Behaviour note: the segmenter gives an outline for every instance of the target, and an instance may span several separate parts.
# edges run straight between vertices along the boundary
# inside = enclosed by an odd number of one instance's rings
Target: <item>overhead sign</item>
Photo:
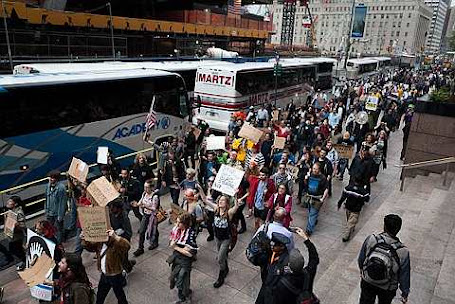
[[[363,5],[360,5],[355,7],[354,14],[352,31],[351,36],[354,38],[361,38],[364,36],[365,22],[366,17],[367,13],[367,7]]]

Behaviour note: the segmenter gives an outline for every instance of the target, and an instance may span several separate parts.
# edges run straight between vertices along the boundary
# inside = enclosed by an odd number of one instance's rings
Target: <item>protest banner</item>
[[[207,142],[207,151],[214,150],[225,150],[225,142],[226,140],[224,136],[210,136],[206,138]]]
[[[107,164],[108,162],[108,147],[98,147],[97,154],[97,163],[100,164]]]
[[[279,149],[284,149],[286,140],[286,138],[284,137],[275,136],[274,141],[274,145],[273,143],[274,148]]]
[[[213,189],[225,194],[232,196],[234,196],[238,188],[243,177],[245,172],[241,170],[222,164],[217,174],[214,181],[212,188]]]
[[[276,121],[279,120],[279,110],[274,110],[272,113],[272,121]]]
[[[13,238],[14,234],[14,230],[17,222],[17,214],[13,212],[10,210],[11,211],[7,211],[4,215],[4,232],[7,237],[12,238]]]
[[[250,140],[254,142],[254,143],[258,143],[260,140],[263,134],[263,132],[247,123],[244,123],[242,127],[239,132],[239,137],[245,138]]]
[[[379,103],[379,98],[375,96],[369,95],[365,103],[365,109],[368,110],[372,111],[376,111]]]
[[[186,212],[186,211],[177,205],[171,203],[171,208],[170,219],[171,223],[175,224],[177,220],[178,216]]]
[[[351,159],[353,155],[354,151],[354,147],[352,146],[343,145],[339,144],[332,145],[336,150],[338,152],[339,158],[344,158]]]
[[[31,268],[36,262],[40,256],[44,254],[49,256],[53,261],[54,257],[56,244],[46,238],[41,236],[37,234],[28,228],[27,233],[27,244],[28,244],[26,252],[26,269]],[[40,283],[37,284],[37,285],[30,287],[31,296],[39,300],[47,301],[51,301],[53,297],[53,287]],[[53,273],[51,270],[45,279],[51,281],[53,280]]]
[[[88,174],[89,168],[87,164],[81,160],[74,157],[73,156],[68,172],[68,174],[76,179],[81,182],[86,182],[86,179]]]
[[[110,229],[110,224],[108,208],[99,206],[92,207],[78,207],[77,210],[79,221],[80,221],[82,230],[84,234],[84,239],[89,242],[104,242],[108,241],[108,237],[106,233],[107,230]]]
[[[37,258],[34,264],[29,268],[28,268],[23,271],[18,272],[19,275],[29,288],[45,282],[46,278],[48,278],[56,265],[53,259],[51,259],[47,254],[43,254]]]
[[[87,188],[87,192],[92,203],[104,207],[110,202],[117,198],[120,194],[110,182],[103,176],[91,182]]]

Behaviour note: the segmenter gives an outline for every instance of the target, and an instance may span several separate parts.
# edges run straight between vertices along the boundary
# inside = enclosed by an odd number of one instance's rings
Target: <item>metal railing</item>
[[[443,158],[425,161],[413,163],[398,165],[396,165],[396,167],[400,167],[402,169],[401,174],[401,178],[400,191],[403,191],[404,187],[404,183],[406,175],[405,176],[405,171],[409,169],[413,169],[431,166],[440,165],[446,165],[445,171],[443,173],[443,186],[445,187],[447,184],[447,178],[451,163],[455,163],[455,157],[445,157],[447,158]]]
[[[3,190],[0,190],[0,195],[7,195],[11,192],[23,189],[49,181],[49,177],[46,177],[32,181]],[[150,152],[154,150],[155,148],[153,145],[152,147],[133,152],[123,155],[119,156],[114,159],[119,160],[120,160],[132,157],[138,154],[143,153]],[[40,198],[40,199],[30,202],[25,205],[25,207],[29,207],[31,206],[42,202],[45,201],[45,198]],[[97,162],[92,164],[88,165],[90,169],[96,166],[97,166]],[[153,162],[155,163],[149,164],[152,166],[157,165],[157,162]],[[63,172],[60,174],[66,176],[67,172]]]

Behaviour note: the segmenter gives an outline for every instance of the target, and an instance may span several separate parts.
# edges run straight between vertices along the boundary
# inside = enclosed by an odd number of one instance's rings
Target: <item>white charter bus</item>
[[[361,79],[373,76],[378,73],[377,69],[378,61],[377,59],[369,58],[361,58],[357,59],[349,59],[347,63],[347,79]]]
[[[232,113],[248,109],[251,105],[257,107],[276,102],[277,107],[285,107],[290,100],[304,98],[314,83],[316,75],[316,66],[312,64],[286,60],[282,62],[282,76],[277,78],[277,90],[275,95],[274,62],[252,62],[214,67],[200,67],[196,73],[195,90],[195,98],[201,102],[201,107],[194,117],[193,122],[200,118],[204,120],[215,130],[226,132],[230,118]]]
[[[384,71],[390,68],[392,64],[392,59],[389,57],[371,57],[371,59],[377,60],[377,70],[380,71]]]
[[[155,141],[175,136],[184,131],[189,122],[190,107],[183,79],[178,74],[149,69],[133,69],[129,70],[54,73],[48,74],[7,75],[0,77],[0,119],[2,123],[0,130],[0,191],[45,177],[53,168],[66,172],[73,157],[77,157],[88,163],[96,163],[96,151],[99,146],[105,146],[112,150],[115,156],[127,154],[147,147],[142,139],[145,128],[145,119],[155,95],[156,125],[150,132],[151,138]],[[23,199],[43,197],[43,185],[7,193],[20,195]],[[0,205],[6,203],[7,195],[2,195]]]

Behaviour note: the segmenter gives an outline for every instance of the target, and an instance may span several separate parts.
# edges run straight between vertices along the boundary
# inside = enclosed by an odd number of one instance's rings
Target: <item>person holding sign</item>
[[[14,261],[14,256],[16,256],[21,262],[25,263],[25,259],[26,257],[23,244],[25,243],[26,237],[25,239],[26,232],[25,215],[21,206],[22,202],[21,198],[18,196],[12,196],[7,200],[6,207],[8,211],[5,214],[5,234],[9,234],[8,237],[9,242],[7,251],[1,244],[0,249],[9,263]],[[7,227],[8,225],[8,212],[13,213],[15,220],[11,220],[11,227]]]
[[[96,253],[98,270],[102,273],[98,284],[98,289],[96,303],[99,304],[103,304],[111,288],[114,292],[119,304],[128,304],[123,288],[125,283],[125,279],[122,274],[123,269],[123,265],[125,265],[128,250],[130,249],[130,245],[127,240],[115,234],[114,230],[110,229],[106,231],[108,237],[108,241],[103,243],[91,243],[85,241],[83,234],[81,236],[83,246],[87,250]]]
[[[256,229],[266,220],[268,211],[265,204],[275,191],[275,188],[273,180],[269,178],[269,172],[265,167],[260,171],[259,176],[249,175],[248,182],[250,183],[249,194],[247,200],[248,205],[249,209],[249,216],[254,212],[255,222],[255,227]]]
[[[218,277],[216,281],[213,285],[216,288],[221,287],[224,283],[225,278],[229,272],[228,261],[228,256],[229,248],[231,244],[232,220],[239,206],[238,198],[234,198],[234,206],[229,209],[229,205],[230,198],[224,194],[218,197],[216,204],[206,198],[202,188],[199,188],[201,194],[203,203],[208,205],[214,209],[214,221],[213,225],[218,255],[217,258],[220,269]]]

